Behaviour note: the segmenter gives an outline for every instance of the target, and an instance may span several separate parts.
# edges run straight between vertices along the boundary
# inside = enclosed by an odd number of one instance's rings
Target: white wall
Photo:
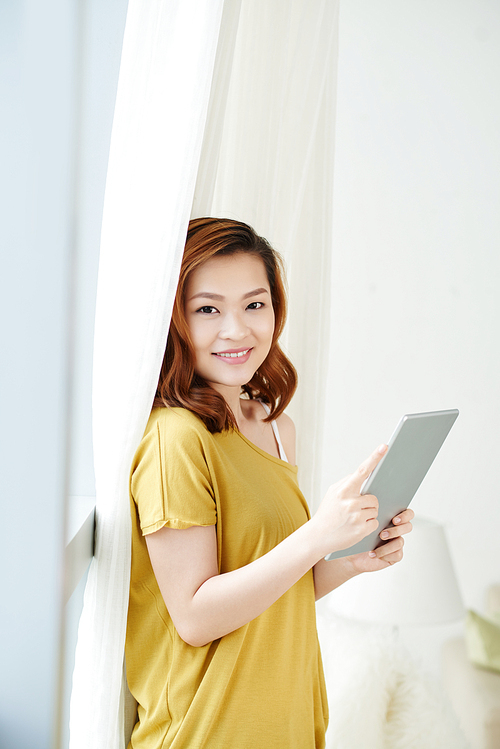
[[[500,523],[500,489],[497,475],[500,410],[500,246],[500,5],[489,0],[379,0],[347,0],[341,6],[335,187],[332,332],[324,455],[323,487],[354,469],[381,441],[387,441],[402,413],[459,407],[461,415],[414,501],[415,512],[444,523],[466,605],[482,610],[485,586],[500,579],[499,531]]]
[[[0,121],[0,238],[3,286],[0,298],[2,326],[2,364],[0,379],[2,507],[3,529],[0,566],[2,575],[1,626],[0,748],[60,749],[67,745],[67,712],[72,660],[83,591],[83,581],[64,610],[62,605],[63,557],[68,495],[94,495],[91,432],[91,384],[93,332],[100,226],[110,134],[127,0],[60,1],[20,0],[16,3],[0,3],[0,100],[3,106]]]
[[[67,489],[70,422],[70,339],[73,307],[71,297],[74,250],[75,150],[78,51],[76,2],[22,0],[17,3],[0,3],[0,100],[3,106],[0,121],[0,244],[2,251],[2,291],[0,298],[2,329],[2,364],[0,386],[0,404],[3,444],[0,451],[2,486],[2,535],[0,567],[2,576],[1,621],[0,745],[9,749],[47,749],[56,745],[58,692],[61,686],[59,650],[62,637],[62,561],[64,545],[64,500]]]

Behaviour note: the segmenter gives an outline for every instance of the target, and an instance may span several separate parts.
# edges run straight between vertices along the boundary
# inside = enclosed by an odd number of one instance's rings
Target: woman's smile
[[[253,348],[245,348],[247,349],[230,350],[222,352],[214,352],[213,355],[225,361],[225,363],[232,364],[240,364],[246,362],[248,359]]]

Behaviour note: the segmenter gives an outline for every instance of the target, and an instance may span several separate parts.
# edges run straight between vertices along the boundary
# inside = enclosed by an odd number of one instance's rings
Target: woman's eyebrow
[[[213,300],[220,301],[224,301],[225,297],[210,292],[206,292],[202,291],[192,296],[188,301],[201,297],[206,298]],[[246,299],[250,297],[264,293],[269,293],[268,289],[262,288],[258,288],[247,293],[243,295],[242,299]]]
[[[201,297],[219,301],[223,301],[224,300],[223,296],[208,292],[200,292],[190,297],[191,298],[187,301]]]
[[[245,294],[245,295],[241,298],[246,299],[252,296],[258,295],[264,293],[269,293],[268,289],[263,288],[259,288]]]

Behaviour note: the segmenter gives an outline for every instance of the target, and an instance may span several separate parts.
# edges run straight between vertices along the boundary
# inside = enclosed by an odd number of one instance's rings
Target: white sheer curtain
[[[125,746],[124,717],[126,697],[123,659],[130,565],[129,468],[149,414],[166,339],[181,254],[189,215],[234,216],[250,223],[284,253],[289,269],[291,303],[287,347],[299,371],[301,386],[293,413],[297,421],[302,484],[307,495],[314,501],[317,445],[320,438],[328,343],[328,290],[332,201],[334,116],[338,0],[156,0],[130,0],[124,41],[108,171],[101,244],[95,331],[93,402],[94,444],[97,502],[97,548],[89,575],[79,632],[71,711],[71,749],[121,749]]]
[[[124,745],[123,715],[125,694],[122,679],[130,563],[130,512],[128,504],[128,477],[133,454],[142,435],[154,395],[167,333],[177,274],[190,213],[204,130],[224,0],[129,0],[112,137],[104,208],[96,310],[93,388],[93,429],[97,511],[97,547],[89,574],[79,632],[72,698],[70,732],[72,749],[122,749]]]
[[[284,341],[299,374],[299,389],[289,410],[297,425],[300,484],[309,502],[313,507],[319,499],[319,447],[322,431],[325,382],[328,362],[330,265],[333,198],[334,141],[338,38],[338,0],[250,0],[242,3],[224,122],[215,123],[221,130],[221,147],[209,170],[214,182],[213,200],[208,203],[206,194],[196,189],[194,215],[207,214],[237,218],[251,224],[283,254],[287,265],[290,294],[289,320]],[[202,151],[202,167],[209,155]]]

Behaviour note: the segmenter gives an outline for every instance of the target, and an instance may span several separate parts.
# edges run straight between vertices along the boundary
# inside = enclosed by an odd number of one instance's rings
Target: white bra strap
[[[272,420],[271,424],[278,446],[280,459],[288,463],[288,460],[281,440],[276,420]],[[270,414],[270,408],[268,404],[260,400],[259,401],[268,415]]]

